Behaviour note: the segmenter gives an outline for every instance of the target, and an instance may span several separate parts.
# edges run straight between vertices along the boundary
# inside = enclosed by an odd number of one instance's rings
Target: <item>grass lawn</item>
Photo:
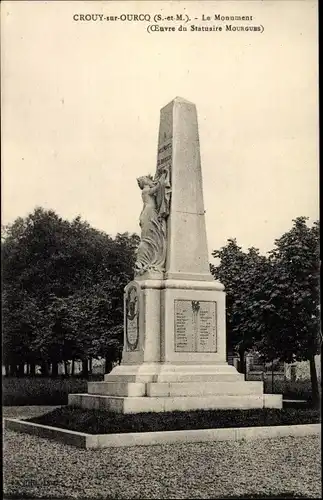
[[[99,500],[118,499],[191,499],[238,498],[321,498],[321,467],[320,438],[315,436],[247,441],[179,444],[94,450],[82,450],[53,441],[26,434],[4,430],[4,498],[75,499]]]
[[[264,392],[266,393],[283,394],[284,399],[299,399],[312,400],[312,395],[311,384],[310,380],[300,380],[296,381],[284,380],[274,380],[274,384],[273,386],[269,376],[264,382]]]
[[[3,418],[9,418],[26,419],[38,416],[50,412],[60,406],[42,406],[38,405],[36,406],[7,406],[2,408],[2,412]]]
[[[35,377],[26,377],[22,378],[12,377],[3,377],[2,383],[3,395],[2,405],[7,406],[52,405],[66,405],[68,402],[68,393],[82,393],[87,392],[87,380],[76,377],[65,378],[61,377],[55,378],[50,378],[37,376]],[[103,376],[93,376],[90,380],[102,380]]]
[[[241,427],[316,423],[320,423],[320,410],[287,408],[281,410],[277,409],[224,410],[207,410],[130,414],[121,414],[100,410],[89,410],[69,406],[55,409],[49,413],[31,418],[30,421],[46,425],[92,434],[101,434],[156,431],[184,430],[195,429]]]

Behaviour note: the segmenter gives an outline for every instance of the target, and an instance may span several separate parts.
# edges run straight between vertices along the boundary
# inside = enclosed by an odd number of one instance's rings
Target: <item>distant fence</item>
[[[294,382],[299,381],[310,381],[310,370],[309,361],[302,361],[289,364],[277,361],[266,363],[261,362],[258,355],[250,353],[246,357],[246,379],[249,380],[267,381],[273,378],[277,380]],[[317,375],[319,380],[321,379],[321,359],[319,354],[315,359]],[[231,355],[228,359],[229,364],[234,365],[239,371],[239,358]]]

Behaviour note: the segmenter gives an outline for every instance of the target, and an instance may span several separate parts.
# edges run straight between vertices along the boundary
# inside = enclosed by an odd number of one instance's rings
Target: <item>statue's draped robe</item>
[[[157,171],[153,185],[147,190],[144,189],[142,194],[144,206],[140,216],[141,240],[138,248],[135,269],[138,275],[150,270],[159,272],[163,272],[165,266],[167,245],[166,232],[166,219],[169,213],[170,191],[170,185],[168,177],[168,172],[160,173]]]

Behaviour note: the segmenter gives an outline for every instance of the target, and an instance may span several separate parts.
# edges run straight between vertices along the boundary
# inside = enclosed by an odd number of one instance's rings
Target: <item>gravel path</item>
[[[265,495],[284,495],[320,498],[321,489],[320,438],[315,436],[296,438],[271,439],[252,441],[179,444],[115,449],[83,450],[26,434],[4,431],[4,489],[5,495],[27,496],[35,498],[120,499],[155,499],[222,498],[236,496],[243,498],[250,494]]]

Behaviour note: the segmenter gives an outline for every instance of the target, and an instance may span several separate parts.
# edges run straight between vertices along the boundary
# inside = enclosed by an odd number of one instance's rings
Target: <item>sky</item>
[[[227,238],[235,238],[244,249],[255,245],[263,254],[273,247],[274,240],[290,228],[295,217],[308,216],[311,222],[319,217],[318,162],[318,46],[317,3],[310,0],[269,1],[225,1],[218,1],[56,2],[2,2],[1,30],[2,92],[2,224],[11,223],[17,216],[25,216],[37,206],[55,210],[63,218],[71,219],[79,215],[95,227],[112,235],[118,232],[139,232],[138,222],[142,203],[136,177],[155,172],[160,109],[175,97],[180,96],[196,104],[198,114],[206,222],[209,252],[226,244]],[[148,21],[74,21],[73,15],[97,13],[106,17],[138,13],[165,16],[188,14],[198,26],[227,25],[221,21],[202,22],[202,16],[253,16],[252,22],[236,22],[232,24],[263,26],[263,32],[147,32]],[[163,21],[160,25],[178,27],[180,23]]]

